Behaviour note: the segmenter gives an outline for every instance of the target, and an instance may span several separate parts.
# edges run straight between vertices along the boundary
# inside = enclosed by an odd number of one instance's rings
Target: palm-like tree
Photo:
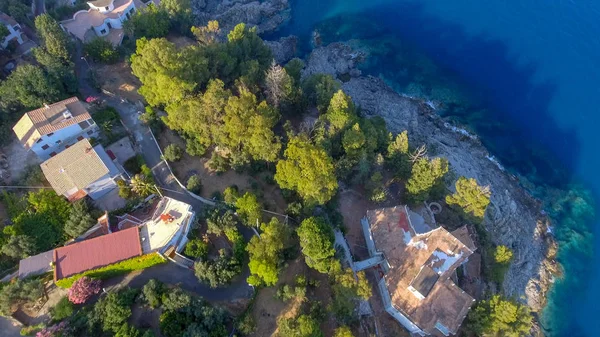
[[[142,197],[145,197],[153,193],[155,187],[154,182],[143,174],[136,174],[131,180],[130,184],[131,188],[134,192]]]

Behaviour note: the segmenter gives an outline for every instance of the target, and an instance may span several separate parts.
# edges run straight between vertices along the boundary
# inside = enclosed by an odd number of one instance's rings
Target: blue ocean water
[[[477,1],[473,0],[443,1],[381,0],[292,0],[292,19],[276,36],[297,35],[305,52],[309,50],[312,31],[318,30],[324,43],[356,39],[356,44],[371,50],[369,61],[362,66],[363,72],[382,77],[397,90],[443,102],[444,114],[472,128],[503,165],[520,176],[524,186],[545,202],[545,210],[553,217],[554,232],[560,244],[559,259],[566,274],[556,282],[541,320],[549,336],[596,336],[600,330],[599,303],[600,262],[596,253],[600,247],[599,222],[594,215],[597,205],[594,196],[600,193],[600,174],[596,173],[600,160],[597,147],[600,143],[600,38],[600,0],[563,1]]]

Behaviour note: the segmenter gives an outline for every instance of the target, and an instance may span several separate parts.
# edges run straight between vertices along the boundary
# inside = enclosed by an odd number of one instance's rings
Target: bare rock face
[[[200,25],[204,25],[210,20],[215,20],[219,21],[221,29],[225,34],[231,30],[236,25],[240,23],[245,23],[250,26],[256,26],[259,33],[271,32],[276,30],[279,26],[289,20],[290,14],[290,8],[288,0],[268,0],[264,1],[238,0],[192,0],[192,11],[196,19],[196,23]]]
[[[276,41],[265,41],[265,43],[271,50],[274,58],[277,63],[283,65],[296,56],[297,36],[289,36],[287,37],[283,37]]]
[[[556,263],[548,248],[552,246],[553,240],[549,234],[547,220],[542,213],[540,203],[526,192],[519,184],[517,178],[506,172],[490,155],[476,136],[462,129],[452,126],[438,116],[430,103],[398,94],[377,77],[352,77],[341,85],[344,91],[351,96],[355,104],[359,105],[366,116],[380,116],[384,118],[391,132],[397,133],[407,130],[412,144],[426,144],[430,148],[435,148],[436,155],[447,158],[456,175],[475,178],[481,185],[489,185],[491,190],[491,201],[484,221],[484,225],[494,243],[507,246],[514,251],[514,259],[505,277],[503,291],[507,296],[516,298],[526,303],[534,310],[541,310],[545,304],[545,294],[551,283],[552,275],[556,269]],[[303,76],[321,72],[337,76],[350,74],[358,58],[350,46],[340,43],[316,49],[309,57]]]

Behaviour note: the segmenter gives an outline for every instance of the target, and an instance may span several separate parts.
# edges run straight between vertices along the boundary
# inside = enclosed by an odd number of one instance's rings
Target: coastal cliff
[[[193,0],[191,3],[192,11],[196,20],[196,24],[205,25],[210,20],[218,20],[222,32],[228,32],[236,25],[241,22],[257,27],[259,33],[271,32],[275,30],[290,18],[290,8],[288,0],[269,0],[265,1],[239,0]]]
[[[356,65],[367,57],[367,53],[343,43],[335,43],[328,46],[315,49],[308,58],[303,76],[319,73],[326,73],[343,80],[342,87],[345,92],[350,95],[365,116],[380,116],[384,118],[390,130],[396,134],[407,129],[412,145],[426,144],[430,150],[430,154],[447,158],[451,165],[451,169],[456,175],[475,178],[481,185],[490,185],[491,201],[482,225],[495,244],[508,246],[514,253],[514,258],[506,274],[502,288],[504,294],[522,301],[529,305],[534,311],[540,311],[546,303],[546,294],[551,284],[552,276],[558,269],[554,256],[556,251],[556,246],[552,237],[549,233],[548,221],[541,208],[541,203],[528,194],[519,184],[518,179],[506,171],[488,152],[476,136],[463,129],[451,125],[438,115],[432,103],[399,94],[393,90],[380,79],[372,76],[362,76]]]

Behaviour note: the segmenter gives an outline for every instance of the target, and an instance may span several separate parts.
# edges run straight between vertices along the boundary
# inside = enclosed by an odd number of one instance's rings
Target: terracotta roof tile
[[[471,249],[445,229],[440,227],[423,234],[417,234],[411,229],[407,230],[403,224],[407,214],[408,209],[401,206],[367,211],[367,215],[376,249],[383,253],[390,266],[389,270],[384,276],[385,282],[389,290],[392,304],[396,308],[422,329],[430,334],[434,334],[436,323],[440,323],[451,331],[456,332],[473,302],[473,298],[467,294],[454,284],[450,278],[458,266],[464,262],[472,253]],[[419,299],[408,287],[414,282],[413,286],[424,292],[424,299]],[[430,273],[421,274],[423,269]],[[432,270],[437,276],[432,275]]]
[[[90,114],[76,96],[68,99],[25,113],[13,128],[13,130],[22,144],[28,148],[38,139],[42,136],[72,125],[88,120],[92,118]],[[68,111],[72,117],[66,118],[63,113]]]
[[[85,271],[108,265],[137,256],[142,254],[139,231],[136,227],[129,229],[83,241],[55,249],[54,257],[55,269],[55,280],[59,280]]]

